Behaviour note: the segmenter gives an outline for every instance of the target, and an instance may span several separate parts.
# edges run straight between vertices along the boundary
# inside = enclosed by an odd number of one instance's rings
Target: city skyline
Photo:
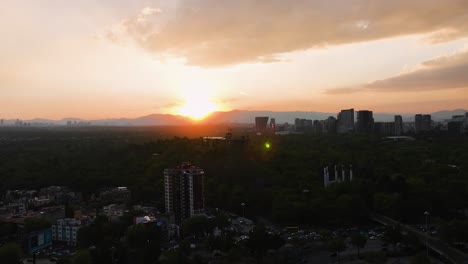
[[[1,119],[17,119],[81,117],[85,119],[132,118],[155,113],[179,114],[199,120],[212,111],[249,110],[338,112],[349,107],[391,113],[431,113],[439,110],[468,109],[468,21],[465,15],[468,6],[464,0],[400,1],[326,1],[268,2],[193,0],[171,1],[140,1],[60,2],[49,0],[38,2],[5,0],[0,5],[0,30],[5,38],[0,49],[0,96],[2,100]]]

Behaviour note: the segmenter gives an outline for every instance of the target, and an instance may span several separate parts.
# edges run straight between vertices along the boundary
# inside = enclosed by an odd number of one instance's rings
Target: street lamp
[[[428,240],[428,216],[431,214],[427,211],[424,212],[426,223],[425,233],[426,243],[426,255],[427,259],[429,259],[429,255]]]
[[[111,263],[114,264],[114,262],[115,264],[114,259],[116,249],[113,245],[113,247],[111,247]]]
[[[246,204],[245,203],[241,203],[242,209],[242,215],[244,219],[245,217],[245,206]]]

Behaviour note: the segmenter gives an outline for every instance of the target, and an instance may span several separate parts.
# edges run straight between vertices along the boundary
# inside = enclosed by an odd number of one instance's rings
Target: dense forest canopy
[[[164,196],[162,171],[166,168],[173,167],[184,161],[189,161],[206,171],[206,205],[241,213],[241,204],[245,203],[245,214],[253,217],[264,216],[281,223],[314,224],[354,224],[368,218],[370,212],[379,212],[407,222],[422,223],[424,210],[428,210],[436,217],[449,218],[462,217],[468,205],[468,137],[424,136],[413,141],[397,142],[378,137],[361,135],[335,135],[323,136],[305,135],[267,136],[247,135],[241,130],[233,132],[234,137],[248,136],[246,143],[206,142],[200,137],[224,135],[226,127],[196,128],[190,138],[179,137],[191,129],[183,128],[108,129],[101,128],[77,130],[0,130],[0,172],[1,190],[38,188],[53,185],[64,185],[88,195],[105,186],[128,186],[132,191],[132,195],[135,203],[154,201],[162,208]],[[336,164],[353,164],[355,181],[332,185],[325,190],[323,182],[323,167]]]

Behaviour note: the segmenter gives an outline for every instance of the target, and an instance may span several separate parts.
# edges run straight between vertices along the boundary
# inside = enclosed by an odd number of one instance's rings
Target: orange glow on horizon
[[[178,113],[183,116],[185,116],[197,121],[201,120],[205,118],[214,112],[220,109],[219,108],[215,103],[214,103],[209,100],[204,99],[200,100],[198,98],[195,98],[188,100],[178,109]]]
[[[210,79],[197,76],[188,76],[178,84],[181,99],[183,103],[175,110],[176,113],[183,116],[188,117],[195,121],[200,121],[207,117],[214,112],[222,110],[220,104],[215,100],[216,96],[216,86]]]

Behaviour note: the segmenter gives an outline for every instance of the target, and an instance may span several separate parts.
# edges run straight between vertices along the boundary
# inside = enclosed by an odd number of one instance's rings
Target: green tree
[[[63,258],[59,258],[57,261],[57,264],[73,264],[73,259],[70,257],[61,257]]]
[[[5,245],[0,247],[0,263],[11,264],[16,264],[20,263],[20,261],[22,253],[20,246],[16,244],[7,244]]]
[[[15,234],[17,230],[16,225],[8,223],[4,223],[6,224],[0,224],[0,237],[3,237],[13,235]]]
[[[335,238],[328,241],[328,248],[330,252],[334,252],[337,253],[338,257],[338,261],[340,261],[340,253],[344,251],[346,249],[346,245],[345,241],[341,238]]]
[[[229,251],[234,245],[234,241],[232,237],[228,235],[220,235],[222,236],[215,237],[211,236],[207,239],[207,243],[208,247],[210,250],[214,250]]]
[[[268,234],[264,226],[260,225],[256,225],[250,233],[249,239],[246,242],[246,247],[251,251],[258,261],[260,261],[268,250],[271,249],[278,250],[284,243],[283,239],[276,235],[272,235]]]
[[[203,237],[206,233],[211,232],[208,218],[204,216],[195,216],[185,220],[182,224],[182,233],[184,237],[191,235],[195,236],[196,237]]]
[[[159,228],[152,226],[139,225],[135,226],[131,226],[127,231],[125,236],[126,238],[127,245],[132,253],[132,258],[133,263],[154,263],[158,258],[160,254],[160,246],[161,234]]]
[[[191,245],[190,241],[186,240],[182,240],[179,244],[179,251],[181,252],[187,256],[189,256],[191,252]]]
[[[162,254],[161,255],[158,260],[161,264],[184,264],[188,263],[187,259],[180,251],[176,250],[169,250],[167,251],[166,251]]]
[[[382,252],[370,252],[366,253],[364,258],[366,262],[366,263],[373,264],[377,264],[386,263],[386,255]]]
[[[65,217],[68,218],[74,218],[74,210],[75,210],[73,206],[67,205],[65,207]]]
[[[91,254],[90,253],[88,250],[81,250],[83,251],[78,251],[76,255],[74,256],[73,260],[73,264],[89,264],[93,263]]]
[[[27,233],[28,232],[32,232],[41,230],[46,228],[50,228],[51,226],[51,224],[47,219],[43,218],[27,218],[26,220],[25,218],[24,225]]]
[[[351,244],[355,246],[357,249],[357,253],[359,259],[360,257],[360,249],[365,247],[365,246],[367,242],[367,237],[361,233],[360,232],[356,232],[351,235]]]
[[[419,253],[411,259],[411,264],[428,264],[432,263],[430,261],[424,253]]]
[[[398,225],[394,225],[396,226],[388,226],[383,236],[384,241],[385,241],[392,244],[393,245],[394,253],[396,253],[396,248],[397,244],[401,242],[403,238],[403,236],[401,232],[401,227]]]

